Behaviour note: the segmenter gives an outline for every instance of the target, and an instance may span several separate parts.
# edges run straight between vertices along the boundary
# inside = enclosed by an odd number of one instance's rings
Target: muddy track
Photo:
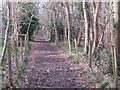
[[[44,38],[46,37],[44,36],[42,31],[41,30],[35,39],[35,41],[31,42],[32,45],[29,57],[30,59],[27,67],[24,73],[26,79],[24,80],[26,81],[22,81],[22,85],[20,86],[27,88],[40,88],[47,87],[47,88],[51,87],[58,88],[56,87],[63,88],[61,87],[69,88],[73,88],[77,87],[80,88],[85,87],[89,87],[87,80],[85,78],[85,73],[83,73],[81,68],[76,65],[68,60],[66,56],[62,52],[59,48],[57,48],[55,44],[52,42],[46,41],[48,40]]]

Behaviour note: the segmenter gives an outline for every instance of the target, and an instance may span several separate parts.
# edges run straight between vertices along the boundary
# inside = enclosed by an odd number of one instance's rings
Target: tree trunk
[[[64,14],[63,15],[64,19],[63,17],[64,29],[64,44],[67,40],[67,31],[66,18]]]
[[[112,29],[114,29],[112,33],[112,39],[113,45],[115,45],[116,50],[117,54],[120,54],[120,36],[119,38],[120,32],[120,2],[116,2],[119,0],[115,0],[114,5],[114,15],[115,27]]]
[[[8,57],[7,60],[8,58],[9,71],[9,86],[12,87],[13,85],[13,84],[12,80],[13,82],[12,77],[12,69],[11,56],[11,46],[10,42],[7,46],[8,51],[7,49],[8,52],[7,55],[8,53]]]
[[[89,34],[89,28],[88,24],[89,26],[88,21],[88,16],[87,11],[86,4],[85,0],[83,0],[83,5],[84,17],[85,30],[85,43],[84,52],[86,55],[88,51],[88,47],[89,37],[88,32]]]
[[[82,31],[79,31],[77,39],[77,46],[81,45],[80,44],[80,39],[82,35]]]
[[[58,43],[58,35],[56,23],[56,10],[54,13],[54,24],[55,36],[55,43]]]
[[[120,63],[116,63],[118,62],[117,61],[118,61],[119,62],[120,56],[120,36],[119,38],[120,32],[120,1],[119,0],[115,0],[113,4],[114,6],[114,18],[115,26],[113,27],[111,40],[112,42],[113,52],[112,50],[114,58],[113,59],[114,63],[113,61],[114,66],[113,64],[114,71],[113,71],[115,75],[115,87],[117,87],[117,64],[118,64],[119,67]],[[114,48],[115,46],[115,50]],[[118,60],[116,61],[116,59]]]
[[[5,36],[3,49],[0,60],[1,60],[1,64],[2,63],[5,55],[6,49],[8,38],[10,26],[11,11],[10,12],[11,8],[11,5],[9,1],[8,3],[8,10],[7,14],[8,12],[7,16],[7,20],[8,18],[7,23],[7,28],[6,26]]]
[[[22,37],[22,32],[20,32],[20,61],[22,64],[23,60],[23,44],[22,46],[23,42]]]
[[[15,59],[16,63],[17,71],[19,71],[18,56],[18,53],[17,55],[18,49],[18,32],[19,34],[18,30],[18,26],[19,22],[18,21],[19,17],[18,19],[19,14],[17,5],[19,4],[14,2],[13,5],[14,14],[13,17],[13,22],[14,28],[13,26],[14,30],[13,36],[14,40],[14,49],[15,53],[14,51],[15,55]]]
[[[96,10],[94,16],[94,24],[93,22],[94,26],[93,24],[94,28],[94,40],[93,44],[92,53],[94,53],[97,45],[98,45],[98,16],[99,12],[100,2],[97,2]]]
[[[67,22],[68,34],[68,39],[69,49],[69,53],[71,53],[71,44],[70,37],[71,33],[70,20],[70,12],[68,2],[65,3],[66,8],[66,12]]]

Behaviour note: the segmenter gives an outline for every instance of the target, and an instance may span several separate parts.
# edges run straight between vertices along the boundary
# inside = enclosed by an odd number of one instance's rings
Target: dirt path
[[[85,76],[81,69],[74,64],[69,61],[65,55],[66,54],[63,54],[61,50],[55,46],[55,44],[46,40],[44,35],[42,31],[40,31],[36,38],[34,42],[31,42],[32,46],[30,53],[30,57],[29,55],[30,60],[28,65],[25,71],[25,77],[26,79],[22,86],[28,88],[33,88],[50,87],[65,87],[69,88],[78,87],[87,87],[89,86],[87,81],[85,80]]]

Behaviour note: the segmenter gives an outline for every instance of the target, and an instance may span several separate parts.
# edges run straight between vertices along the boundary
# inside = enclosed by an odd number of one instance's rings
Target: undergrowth
[[[106,71],[106,68],[109,68],[111,58],[110,60],[110,51],[108,50],[103,49],[105,50],[100,50],[97,55],[98,61],[96,62],[101,62],[101,64],[98,63],[98,64],[97,68],[100,69],[104,69],[100,72],[96,72],[96,70],[94,73],[90,72],[89,66],[88,65],[86,71],[87,73],[87,77],[88,75],[89,80],[95,87],[102,88],[111,88],[113,87],[112,83],[113,85],[113,75],[112,70],[108,69],[110,70],[107,69]],[[89,59],[88,55],[87,55],[83,53],[84,47],[82,46],[78,47],[78,55],[75,54],[75,50],[74,45],[71,45],[72,49],[72,53],[69,53],[69,49],[68,44],[69,43],[61,44],[61,42],[58,42],[57,46],[64,52],[62,53],[65,53],[69,60],[73,62],[77,62],[78,66],[81,62],[81,66],[83,62],[84,59],[85,62],[83,63],[89,64]],[[94,69],[95,66],[96,68],[95,63],[92,63],[94,64],[93,71]],[[83,69],[86,68],[86,67],[82,66]],[[110,62],[105,62],[108,61]]]

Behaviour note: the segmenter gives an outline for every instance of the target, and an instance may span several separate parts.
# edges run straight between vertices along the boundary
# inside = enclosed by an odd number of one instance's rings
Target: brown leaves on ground
[[[63,54],[61,50],[55,46],[55,44],[46,40],[44,35],[42,31],[41,30],[35,39],[35,41],[31,42],[32,46],[29,57],[30,58],[29,63],[26,69],[24,75],[25,75],[25,79],[26,80],[22,81],[22,85],[20,87],[32,88],[47,87],[64,87],[68,88],[81,87],[89,87],[88,82],[85,78],[85,73],[82,72],[82,69],[81,69],[73,63],[69,61],[65,55],[66,54]]]

